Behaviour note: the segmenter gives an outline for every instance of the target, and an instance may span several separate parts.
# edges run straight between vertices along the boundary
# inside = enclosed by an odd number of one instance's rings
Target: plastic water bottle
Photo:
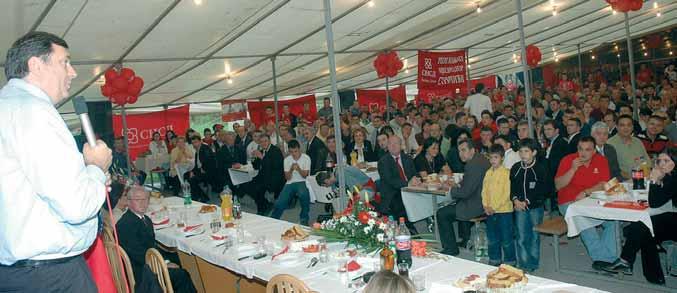
[[[191,193],[190,184],[186,182],[182,186],[183,196],[184,202],[184,206],[190,206],[192,203]]]
[[[486,229],[483,223],[478,223],[476,228],[476,232],[473,239],[474,243],[474,254],[476,262],[486,262],[488,259],[488,241],[486,235]]]
[[[412,264],[411,249],[411,235],[407,227],[406,228],[404,217],[399,218],[399,230],[395,238],[396,240],[397,261],[396,262],[398,265],[402,263],[407,263],[410,269]]]
[[[233,208],[232,206],[233,212],[233,217],[237,220],[241,219],[242,217],[241,203],[240,202],[237,196],[233,196]]]

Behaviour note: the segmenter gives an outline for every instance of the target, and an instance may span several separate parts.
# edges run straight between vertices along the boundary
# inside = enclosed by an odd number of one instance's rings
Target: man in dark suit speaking
[[[392,215],[397,219],[400,217],[406,217],[406,211],[401,196],[401,188],[411,185],[414,186],[422,183],[416,175],[415,165],[411,157],[402,152],[401,143],[401,139],[397,136],[392,136],[388,138],[388,154],[383,156],[378,162],[378,171],[380,178],[380,193],[382,197],[380,205],[378,207],[378,211],[385,215]],[[414,226],[409,224],[410,230]],[[410,232],[415,234],[415,230]]]
[[[254,151],[254,159],[252,162],[253,166],[258,172],[257,176],[249,183],[248,192],[255,200],[257,207],[257,214],[262,215],[267,215],[272,208],[272,204],[265,198],[265,193],[268,191],[273,193],[276,200],[286,182],[285,179],[283,165],[284,158],[280,149],[270,143],[270,137],[266,134],[262,134],[259,140],[259,150]]]

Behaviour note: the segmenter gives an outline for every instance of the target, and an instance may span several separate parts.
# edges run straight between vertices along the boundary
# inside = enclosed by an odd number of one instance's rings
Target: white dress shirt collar
[[[44,100],[50,102],[48,103],[52,104],[51,98],[41,89],[38,87],[22,79],[14,78],[8,82],[8,86],[13,86],[26,91],[32,95],[33,96]]]

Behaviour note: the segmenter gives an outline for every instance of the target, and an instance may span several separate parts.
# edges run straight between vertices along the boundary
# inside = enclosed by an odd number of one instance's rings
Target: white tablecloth
[[[249,259],[242,261],[237,260],[241,255],[235,246],[224,253],[222,248],[215,248],[216,243],[210,239],[210,231],[198,236],[185,238],[174,226],[156,231],[156,238],[158,242],[170,247],[176,247],[183,252],[195,255],[209,262],[226,268],[249,278],[256,277],[265,281],[269,280],[275,275],[281,273],[289,273],[301,279],[312,289],[324,293],[355,292],[342,283],[336,271],[337,262],[333,260],[325,264],[321,263],[310,269],[306,268],[311,256],[301,253],[298,265],[290,266],[285,266],[272,262],[269,257],[258,260]],[[470,274],[476,274],[484,276],[495,267],[458,258],[450,257],[445,261],[435,259],[414,257],[413,265],[410,274],[424,274],[426,278],[426,292],[461,292],[450,286],[454,281]],[[244,213],[241,221],[247,232],[243,246],[248,245],[259,236],[266,236],[266,242],[275,245],[277,251],[282,248],[283,244],[280,240],[280,233],[294,225],[292,223],[251,214]],[[554,290],[565,290],[569,292],[603,292],[598,290],[541,278],[530,275],[527,291],[550,292]],[[181,198],[171,197],[162,200],[152,199],[149,211],[157,210],[162,204],[173,210],[183,207]],[[360,271],[349,273],[348,278],[353,278],[371,270],[379,260],[375,258],[357,258],[364,265]],[[190,209],[196,213],[202,203],[194,203]],[[330,251],[339,250],[342,245],[330,245]],[[169,215],[176,216],[176,212]]]
[[[150,174],[152,170],[159,167],[165,169],[169,168],[169,156],[165,154],[160,155],[150,155],[143,157],[138,157],[135,162],[135,167],[139,170],[143,170],[146,174]]]
[[[327,203],[331,202],[326,198],[326,195],[332,192],[332,188],[322,186],[316,183],[315,175],[310,175],[312,176],[307,176],[306,181],[306,185],[309,191],[310,197],[310,202],[316,202]],[[379,175],[377,171],[364,173],[371,178],[375,182],[380,179]]]
[[[565,218],[568,228],[568,236],[573,237],[579,234],[586,229],[600,225],[605,220],[616,220],[632,222],[641,222],[645,224],[653,235],[653,229],[651,219],[650,209],[640,210],[635,210],[603,207],[604,201],[591,198],[585,198],[574,203],[569,206],[566,212]]]
[[[439,204],[451,201],[451,199],[448,195],[444,196],[435,195],[430,193],[422,192],[413,192],[402,190],[401,192],[402,196],[402,200],[407,213],[407,217],[410,222],[414,222],[425,219],[425,218],[432,217],[434,212],[432,202],[433,197],[437,197],[437,203]]]
[[[234,185],[239,185],[253,180],[254,177],[258,174],[258,170],[255,170],[252,165],[242,165],[240,169],[236,169],[230,168],[228,169],[230,177]]]

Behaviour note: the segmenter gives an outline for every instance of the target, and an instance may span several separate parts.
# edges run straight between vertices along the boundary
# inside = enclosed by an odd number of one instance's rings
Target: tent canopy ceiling
[[[5,29],[0,32],[0,56],[4,56],[14,39],[32,29],[53,32],[67,40],[78,77],[72,81],[71,93],[83,95],[91,100],[102,99],[99,88],[104,80],[98,76],[119,59],[147,81],[142,95],[133,107],[145,107],[173,104],[219,101],[224,98],[254,98],[273,95],[271,57],[275,55],[279,95],[290,95],[330,91],[322,1],[312,0],[115,0],[6,0],[0,21]],[[520,51],[514,0],[332,0],[332,11],[339,89],[382,86],[383,81],[377,78],[372,66],[376,50],[396,49],[407,62],[408,73],[402,71],[394,81],[398,83],[415,81],[417,60],[415,49],[469,49],[471,77],[512,72],[520,69],[511,56]],[[590,51],[601,44],[623,39],[625,31],[622,13],[614,14],[604,0],[523,0],[526,43],[540,46],[544,63],[554,60],[553,47],[560,59],[575,54],[579,43],[582,51]],[[658,10],[647,2],[640,11],[630,13],[631,33],[635,36],[677,24],[677,1],[661,1]],[[58,109],[63,113],[73,112],[69,102]],[[478,2],[483,12],[476,12]],[[225,82],[230,77],[234,83]]]

